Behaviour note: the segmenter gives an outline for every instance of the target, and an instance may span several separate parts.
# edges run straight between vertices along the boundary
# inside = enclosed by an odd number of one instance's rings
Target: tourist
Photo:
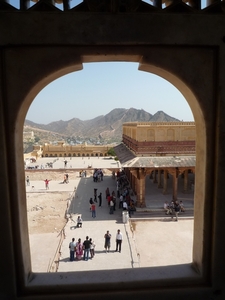
[[[123,237],[122,234],[118,228],[116,236],[116,248],[115,252],[119,251],[120,252],[121,252],[121,248],[122,242]]]
[[[95,218],[96,218],[96,205],[93,203],[91,206],[92,217]]]
[[[94,188],[94,201],[97,202],[97,190],[98,189]]]
[[[120,196],[119,208],[123,208],[123,201],[124,199],[122,193]]]
[[[125,210],[123,211],[128,210],[128,206],[126,201],[123,201],[123,210]]]
[[[114,212],[114,203],[111,197],[110,203],[110,207],[109,214],[113,214]]]
[[[91,207],[93,203],[94,203],[92,198],[90,198],[89,202],[90,206],[90,210],[91,212]]]
[[[103,172],[100,168],[100,171],[101,181],[103,181]]]
[[[102,193],[100,192],[99,196],[98,194],[99,203],[99,207],[101,207],[102,203]]]
[[[46,190],[49,189],[49,183],[51,180],[46,179],[44,180],[45,184]]]
[[[26,178],[27,186],[30,186],[30,180],[28,175]]]
[[[109,194],[107,198],[108,206],[110,206],[110,202],[112,199],[112,198]]]
[[[164,210],[167,215],[169,214],[169,205],[168,201],[165,201],[164,206]]]
[[[78,216],[77,221],[77,228],[82,228],[82,220],[81,216]]]
[[[81,239],[79,238],[77,243],[76,244],[76,258],[77,260],[81,260],[83,255],[83,246],[81,242]]]
[[[69,243],[70,255],[70,261],[74,261],[74,256],[76,244],[75,245],[75,240],[76,239],[72,238],[72,242]]]
[[[182,201],[180,201],[180,212],[185,212],[184,205]]]
[[[91,243],[88,236],[86,236],[86,239],[83,243],[83,249],[84,251],[83,256],[83,260],[88,261],[89,257]]]
[[[171,203],[169,205],[169,214],[171,214],[172,215],[174,210],[174,203],[172,200]],[[173,218],[174,217],[172,217],[172,218]]]
[[[116,209],[116,197],[114,196],[113,195],[112,200],[114,205],[113,206],[114,212]]]
[[[174,208],[176,220],[174,221],[178,221],[178,215],[180,211],[180,206],[178,202],[179,201],[175,201]]]
[[[110,192],[108,186],[105,192],[106,196],[106,198],[107,200],[109,195],[110,197]]]
[[[111,244],[111,235],[108,230],[104,236],[105,240],[104,249],[105,247],[105,251],[107,254],[107,250],[109,252]]]
[[[91,259],[94,257],[95,253],[95,245],[94,240],[93,242],[91,237],[89,240],[91,243],[90,247],[90,251]]]

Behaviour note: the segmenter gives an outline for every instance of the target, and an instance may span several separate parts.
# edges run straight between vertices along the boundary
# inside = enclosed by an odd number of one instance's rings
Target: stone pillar
[[[184,193],[187,193],[188,187],[188,170],[185,170],[184,173]]]
[[[167,192],[167,188],[168,180],[167,182],[168,178],[168,171],[166,170],[164,170],[164,174],[163,189],[163,194],[165,195]]]
[[[179,173],[177,169],[175,169],[172,175],[173,175],[173,198],[172,198],[175,202],[177,199],[177,195],[178,181],[178,177]]]
[[[139,169],[138,171],[137,186],[137,207],[146,207],[145,200],[145,171],[143,169]]]
[[[162,188],[161,175],[161,170],[158,170],[158,188]]]
[[[135,189],[136,193],[137,207],[144,207],[146,206],[145,201],[145,182],[146,172],[144,168],[138,168],[134,170],[132,170],[132,174],[135,179]]]

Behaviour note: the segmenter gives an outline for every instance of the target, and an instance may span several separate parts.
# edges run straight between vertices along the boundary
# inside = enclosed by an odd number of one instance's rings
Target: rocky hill
[[[77,118],[72,119],[67,121],[58,121],[52,122],[46,125],[42,124],[38,124],[28,120],[25,121],[25,130],[32,130],[37,134],[36,132],[48,133],[52,133],[57,138],[61,135],[65,140],[65,137],[79,137],[85,139],[96,139],[112,141],[121,141],[122,135],[122,124],[126,122],[133,122],[137,121],[141,122],[155,122],[159,121],[162,122],[181,121],[168,115],[162,111],[158,111],[157,113],[153,115],[141,109],[141,110],[133,108],[127,109],[121,108],[117,108],[104,115],[102,115],[90,120],[83,121]]]

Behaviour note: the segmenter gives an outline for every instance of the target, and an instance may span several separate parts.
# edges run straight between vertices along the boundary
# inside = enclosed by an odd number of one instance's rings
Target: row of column
[[[148,174],[151,179],[153,179],[153,182],[158,184],[158,188],[163,188],[163,194],[167,194],[168,180],[168,174],[172,175],[173,181],[173,191],[172,200],[177,201],[178,181],[178,176],[183,173],[184,179],[184,183],[183,190],[185,194],[188,190],[188,170],[190,169],[184,168],[172,168],[161,170],[157,169],[134,168],[136,169],[125,169],[126,176],[129,180],[132,189],[136,195],[137,203],[137,207],[146,207],[145,198],[145,179]],[[163,170],[163,186],[162,183],[162,172]],[[191,170],[194,172],[194,169]]]

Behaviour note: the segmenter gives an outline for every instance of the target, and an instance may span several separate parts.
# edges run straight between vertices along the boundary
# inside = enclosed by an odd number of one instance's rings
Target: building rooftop
[[[144,156],[146,157],[135,156],[123,143],[113,148],[114,149],[122,167],[137,168],[168,168],[173,167],[171,168],[180,167],[178,168],[185,167],[195,167],[196,161],[196,156]]]

